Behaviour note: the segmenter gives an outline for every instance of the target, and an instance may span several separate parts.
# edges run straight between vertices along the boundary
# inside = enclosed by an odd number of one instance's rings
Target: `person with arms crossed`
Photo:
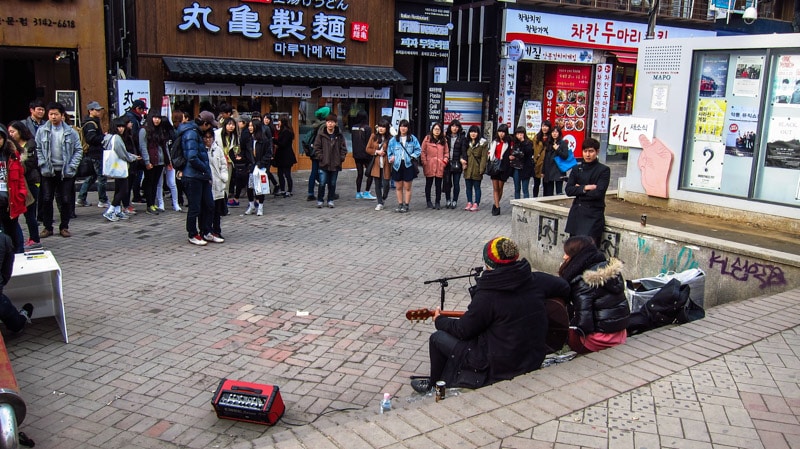
[[[599,245],[605,225],[604,213],[605,209],[605,197],[610,181],[610,168],[597,160],[600,143],[596,139],[590,138],[585,140],[582,146],[583,150],[583,162],[571,170],[565,189],[566,194],[575,198],[569,212],[565,230],[570,236],[587,235],[593,238],[596,245]]]

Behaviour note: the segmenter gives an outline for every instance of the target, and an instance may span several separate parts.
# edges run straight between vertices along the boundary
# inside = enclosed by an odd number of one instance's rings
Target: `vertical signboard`
[[[435,122],[442,122],[443,117],[444,95],[443,87],[429,87],[428,104],[428,111],[427,129],[428,131]]]
[[[591,133],[608,133],[609,117],[613,64],[597,64],[595,71],[595,81],[594,100],[592,108],[592,120]]]
[[[149,80],[117,80],[117,115],[121,116],[129,109],[135,100],[142,100],[145,104],[147,109],[151,107],[150,94],[150,87]]]
[[[500,63],[500,76],[498,88],[498,107],[499,111],[497,120],[499,125],[505,123],[509,128],[513,128],[513,119],[515,115],[516,74],[517,68],[517,63],[509,59],[502,59]]]
[[[586,134],[587,103],[589,83],[591,74],[591,67],[587,66],[563,65],[547,65],[545,73],[545,97],[544,118],[551,121],[554,125],[561,128],[563,137],[568,143],[570,149],[578,159],[582,156],[581,147]]]

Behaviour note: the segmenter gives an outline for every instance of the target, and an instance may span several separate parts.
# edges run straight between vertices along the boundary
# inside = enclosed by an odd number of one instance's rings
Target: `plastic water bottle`
[[[391,411],[392,406],[391,403],[391,394],[389,393],[384,393],[383,398],[380,403],[380,413],[382,414]]]

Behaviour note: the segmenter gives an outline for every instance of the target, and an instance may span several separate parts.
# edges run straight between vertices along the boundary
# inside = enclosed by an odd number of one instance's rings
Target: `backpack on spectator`
[[[96,128],[97,126],[94,121],[88,120],[83,127],[73,125],[72,127],[78,134],[84,156],[88,152],[89,145],[85,138],[84,131],[85,127],[90,125]]]
[[[183,170],[187,163],[182,146],[182,137],[184,133],[193,129],[191,128],[180,132],[172,143],[169,151],[169,155],[172,165],[175,170]]]

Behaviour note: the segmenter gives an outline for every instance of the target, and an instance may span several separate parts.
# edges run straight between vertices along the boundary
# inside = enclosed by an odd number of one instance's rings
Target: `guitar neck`
[[[465,311],[440,311],[440,315],[448,317],[456,318],[460,318],[464,315]]]

